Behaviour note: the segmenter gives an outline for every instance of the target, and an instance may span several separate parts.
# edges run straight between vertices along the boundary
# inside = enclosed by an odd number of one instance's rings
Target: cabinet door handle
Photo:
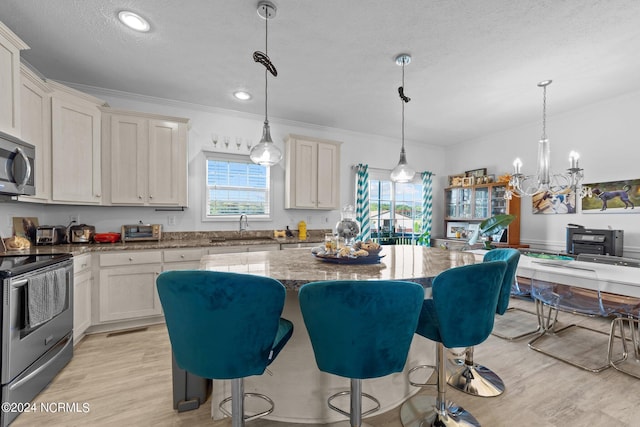
[[[18,189],[22,189],[28,182],[31,175],[31,170],[30,163],[27,156],[19,146],[16,150],[16,155],[12,164],[12,172],[18,185],[17,184]],[[20,169],[16,165],[18,156],[22,159],[23,163],[23,168],[24,172],[22,177],[15,176]]]
[[[153,196],[151,195],[148,197],[151,199],[153,199]]]

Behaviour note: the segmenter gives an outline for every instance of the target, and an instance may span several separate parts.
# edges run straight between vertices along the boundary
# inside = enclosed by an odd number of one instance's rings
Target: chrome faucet
[[[247,230],[248,226],[248,218],[246,214],[242,214],[240,215],[239,224],[239,232],[242,233],[242,232]]]

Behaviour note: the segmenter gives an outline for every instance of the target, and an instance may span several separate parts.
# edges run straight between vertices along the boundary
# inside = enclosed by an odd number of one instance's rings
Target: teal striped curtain
[[[425,236],[420,239],[421,244],[425,245],[429,245],[432,225],[432,215],[433,211],[432,200],[432,172],[424,171],[426,172],[422,172],[422,223],[421,236]]]
[[[358,237],[359,240],[365,241],[371,238],[370,221],[369,192],[369,169],[367,164],[358,164],[356,167],[356,218],[360,226],[360,234]]]

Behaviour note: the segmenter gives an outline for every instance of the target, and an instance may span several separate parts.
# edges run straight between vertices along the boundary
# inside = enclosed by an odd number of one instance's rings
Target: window
[[[370,219],[372,237],[409,236],[419,235],[422,224],[422,186],[419,176],[411,183],[394,183],[389,179],[388,172],[372,171],[370,175],[369,185]]]
[[[268,218],[270,213],[270,173],[269,168],[251,162],[248,157],[216,154],[209,154],[206,159],[206,196],[205,219],[219,219],[227,217],[236,217],[242,214],[250,216]]]

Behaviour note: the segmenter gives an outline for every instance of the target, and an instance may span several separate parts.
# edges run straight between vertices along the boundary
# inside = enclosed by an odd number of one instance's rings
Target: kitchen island
[[[254,274],[272,277],[282,282],[287,290],[285,305],[282,316],[295,324],[292,338],[269,368],[269,373],[245,379],[245,392],[265,393],[275,402],[275,411],[266,418],[282,422],[323,424],[343,420],[345,417],[329,409],[326,402],[328,397],[336,392],[349,389],[349,379],[327,374],[318,370],[311,345],[299,308],[297,291],[304,283],[321,280],[407,280],[422,284],[425,288],[425,297],[430,296],[431,279],[446,269],[475,262],[474,254],[417,246],[400,245],[382,247],[380,264],[334,264],[315,259],[308,248],[283,251],[206,255],[201,260],[201,269]],[[414,340],[403,372],[380,378],[363,380],[362,391],[373,395],[381,402],[381,408],[374,415],[393,409],[420,390],[410,385],[407,379],[407,372],[412,366],[434,363],[435,345],[428,340],[419,337]],[[218,402],[230,394],[230,383],[226,381],[215,381],[212,396],[212,416],[217,419],[223,417],[218,408]],[[348,395],[337,404],[348,410],[349,406]],[[251,399],[247,399],[247,410],[251,410]],[[366,398],[363,402],[363,410],[368,410]]]

